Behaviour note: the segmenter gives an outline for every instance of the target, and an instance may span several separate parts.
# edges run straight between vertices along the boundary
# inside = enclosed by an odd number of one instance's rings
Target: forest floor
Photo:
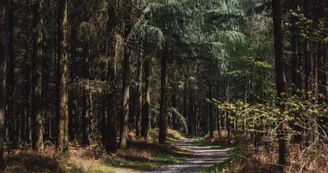
[[[56,155],[54,146],[47,146],[44,154],[38,154],[28,150],[14,150],[6,155],[7,164],[6,168],[0,172],[10,173],[15,172],[38,172],[61,173],[119,173],[179,173],[184,172],[188,173],[199,172],[218,163],[223,162],[229,158],[228,149],[220,148],[216,146],[209,146],[205,144],[196,143],[200,139],[188,138],[182,138],[180,139],[173,139],[165,145],[138,143],[130,144],[129,148],[116,154],[110,155],[104,153],[100,146],[94,145],[86,147],[77,146],[75,147],[71,146],[69,157],[63,157]]]
[[[45,148],[43,154],[32,152],[30,144],[23,144],[17,149],[11,149],[9,144],[6,145],[5,160],[5,166],[0,172],[8,173],[21,172],[27,172],[70,173],[159,173],[202,172],[206,168],[205,172],[212,172],[211,168],[221,164],[215,164],[223,162],[228,159],[231,154],[231,148],[221,147],[216,144],[214,145],[200,137],[197,138],[193,136],[185,138],[177,131],[170,129],[168,131],[168,140],[164,146],[157,143],[158,135],[158,129],[153,129],[146,141],[135,136],[133,130],[129,135],[129,140],[127,149],[111,154],[107,154],[100,140],[92,140],[89,146],[80,146],[77,141],[70,143],[70,147],[68,155],[64,156],[56,153],[56,145],[50,141],[45,141]]]

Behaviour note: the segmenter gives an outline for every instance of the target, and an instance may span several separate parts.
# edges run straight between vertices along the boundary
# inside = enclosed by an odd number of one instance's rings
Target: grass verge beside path
[[[241,160],[243,156],[246,152],[246,151],[237,147],[235,148],[229,148],[228,151],[229,155],[229,159],[221,163],[214,164],[214,165],[202,171],[201,173],[219,173],[223,171],[224,169],[229,168],[232,166],[234,161],[236,161]],[[236,170],[238,170],[238,168],[233,168]]]
[[[240,148],[237,146],[229,147],[231,146],[218,145],[214,145],[210,143],[202,138],[200,138],[194,141],[194,145],[202,146],[206,146],[214,149],[218,149],[227,150],[229,155],[229,159],[221,163],[214,164],[214,165],[202,171],[202,173],[218,173],[223,171],[224,169],[229,168],[233,165],[233,162],[240,160],[241,160],[246,152],[247,151]],[[235,170],[238,170],[238,168],[235,168]]]

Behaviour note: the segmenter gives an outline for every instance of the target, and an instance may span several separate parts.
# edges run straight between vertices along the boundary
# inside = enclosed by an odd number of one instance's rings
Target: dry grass
[[[247,142],[241,143],[244,145],[237,145],[247,151],[242,158],[237,160],[233,160],[231,164],[225,166],[222,172],[229,173],[250,173],[254,172],[259,173],[275,173],[279,172],[280,168],[277,163],[278,159],[278,150],[277,145],[273,146],[273,150],[268,150],[265,145],[260,146],[256,151],[252,145],[246,145],[251,143]],[[287,173],[328,173],[328,145],[323,143],[318,143],[310,146],[302,150],[299,145],[293,144],[289,144],[288,163],[286,167],[285,165],[284,172]],[[210,142],[213,144],[232,144],[231,140],[242,141],[242,138],[230,138],[230,140],[219,138],[217,136],[213,138],[206,138],[208,142]]]
[[[17,151],[13,153],[9,156],[6,159],[6,166],[4,170],[2,171],[5,173],[9,173],[18,172],[16,173],[38,172],[57,173],[66,172],[62,166],[61,162],[63,161],[61,159],[54,156],[37,154],[37,153],[27,151],[18,151],[17,149]]]
[[[327,173],[328,171],[328,145],[323,143],[318,143],[310,146],[302,150],[300,149],[299,145],[294,145],[290,147],[289,162],[289,164],[286,170],[287,173],[298,172],[320,173]]]
[[[0,172],[9,173],[47,172],[48,173],[87,173],[96,172],[100,173],[121,172],[136,172],[154,168],[160,165],[167,164],[180,160],[188,154],[187,152],[171,146],[169,143],[163,146],[153,143],[153,142],[158,140],[158,129],[155,129],[150,132],[151,137],[146,141],[141,138],[139,140],[135,135],[134,131],[129,131],[129,138],[128,149],[116,154],[107,154],[98,141],[91,141],[91,146],[81,146],[72,143],[67,157],[60,156],[56,152],[56,147],[50,142],[45,142],[45,149],[43,154],[39,154],[28,150],[26,146],[24,150],[12,150],[6,157],[6,167],[2,170]],[[176,139],[181,138],[181,134],[179,132],[169,129],[168,132],[168,136]]]

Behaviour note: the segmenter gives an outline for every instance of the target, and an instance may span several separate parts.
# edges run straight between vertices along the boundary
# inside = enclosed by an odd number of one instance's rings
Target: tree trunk
[[[18,141],[19,137],[17,133],[18,133],[16,112],[15,111],[15,104],[13,96],[14,96],[15,84],[15,65],[14,44],[14,0],[9,0],[7,6],[8,4],[8,21],[9,27],[9,43],[8,47],[9,53],[9,63],[7,68],[8,76],[7,80],[8,82],[8,117],[11,129],[9,135],[10,133],[10,138],[12,142],[12,147],[17,149],[18,145]]]
[[[150,87],[149,83],[150,79],[150,60],[148,59],[146,59],[144,63],[145,82],[145,100],[143,108],[143,134],[142,134],[145,139],[148,137],[149,129],[150,131],[151,121],[150,104]]]
[[[84,58],[83,67],[83,77],[86,82],[84,86],[83,87],[83,97],[82,103],[83,101],[82,124],[83,131],[82,134],[82,144],[85,145],[89,145],[90,141],[90,114],[89,116],[90,102],[89,83],[89,47],[86,39],[85,41],[83,49]]]
[[[113,1],[109,0],[111,1],[108,1],[108,15],[109,17],[107,26],[108,28],[108,33],[107,39],[108,37],[108,45],[107,49],[108,55],[108,77],[110,89],[109,93],[107,94],[108,100],[107,122],[107,128],[106,128],[108,133],[106,150],[109,152],[114,152],[116,149],[116,129],[115,125],[116,109],[116,90],[117,92],[116,85],[116,62],[116,58],[117,56],[115,46],[116,42],[115,39],[116,15],[115,8],[117,4],[117,0]]]
[[[0,2],[0,48],[3,52],[0,55],[0,74],[1,72],[0,81],[0,167],[1,169],[4,165],[4,161],[3,157],[4,149],[3,143],[4,145],[5,131],[5,109],[6,89],[6,68],[7,42],[6,22],[7,8],[7,1],[5,0]]]
[[[137,136],[141,136],[142,126],[142,115],[143,95],[142,88],[143,84],[142,79],[143,79],[142,72],[142,58],[143,54],[141,52],[140,55],[138,62],[138,77],[137,90],[138,102],[137,106],[138,110],[137,109],[136,124],[136,134]]]
[[[167,109],[167,63],[168,53],[168,49],[167,44],[164,48],[163,53],[161,59],[161,96],[160,107],[159,134],[159,143],[164,145],[167,138],[168,119],[167,118],[168,114]]]
[[[286,84],[285,64],[284,61],[284,52],[283,35],[282,22],[281,5],[281,1],[279,0],[272,0],[273,14],[274,36],[275,58],[276,81],[277,96],[280,100],[286,98],[287,91]],[[279,143],[279,164],[281,165],[285,165],[286,163],[287,144],[286,137],[285,127],[281,127],[281,129],[278,135]],[[282,113],[284,108],[283,104],[279,104],[281,108]]]
[[[59,69],[60,80],[59,83],[59,97],[58,95],[59,103],[59,112],[58,135],[58,151],[67,153],[69,145],[68,140],[69,140],[68,135],[68,88],[67,84],[68,78],[68,72],[67,67],[68,61],[67,54],[68,50],[67,41],[67,25],[68,27],[67,18],[67,0],[60,0],[59,3],[58,7],[59,27],[58,36],[59,42],[58,40],[59,45],[58,49],[59,63],[58,61]]]
[[[76,59],[77,29],[77,21],[76,16],[77,18],[77,13],[74,8],[73,10],[72,8],[71,17],[72,18],[71,25],[71,65],[70,82],[71,86],[69,90],[69,96],[70,94],[69,101],[69,128],[69,135],[72,140],[75,141],[77,137],[78,126],[78,122],[77,106],[76,91],[77,87],[75,86],[76,80],[76,68],[77,64]],[[75,6],[77,1],[73,1]]]
[[[311,71],[311,61],[310,50],[310,46],[309,39],[305,38],[304,43],[304,55],[305,65],[304,70],[305,78],[304,76],[305,91],[305,95],[308,100],[309,96],[308,92],[312,91],[311,90],[311,83],[310,79]],[[308,0],[304,0],[303,3],[303,8],[305,17],[309,17],[308,12],[309,1]]]
[[[211,100],[212,100],[212,87],[211,82],[212,81],[208,80],[208,86],[209,90],[208,95],[208,99],[211,101],[207,104],[209,105],[209,113],[208,111],[209,119],[209,129],[210,137],[212,138],[214,136],[213,133],[213,114],[212,116],[213,111]]]
[[[194,110],[193,112],[194,106],[194,94],[192,88],[189,92],[189,109],[188,124],[188,128],[189,134],[193,134],[194,132],[193,125],[194,121],[193,123]]]
[[[42,82],[42,75],[41,73],[42,69],[41,64],[42,66],[42,59],[43,55],[42,50],[43,36],[42,32],[43,20],[43,16],[42,12],[43,6],[43,0],[39,0],[34,3],[34,27],[35,31],[34,36],[33,55],[32,64],[32,85],[33,89],[32,94],[32,109],[33,125],[32,146],[33,150],[39,152],[43,152],[44,147],[43,142],[43,120],[41,103],[42,99],[42,94],[41,96],[42,88],[41,86]]]
[[[220,109],[217,107],[216,107],[217,123],[218,137],[220,137],[221,133],[220,134],[221,128],[221,118]],[[216,85],[217,92],[216,90],[217,101],[219,101],[220,97],[220,89],[219,80],[217,80],[217,87]],[[246,96],[245,97],[246,99]]]
[[[121,122],[120,135],[120,149],[125,149],[127,144],[128,127],[129,107],[130,79],[130,66],[129,62],[131,54],[131,53],[128,46],[125,46],[124,49],[123,76],[123,82],[122,80],[123,85],[122,106]],[[125,43],[126,45],[129,43]]]

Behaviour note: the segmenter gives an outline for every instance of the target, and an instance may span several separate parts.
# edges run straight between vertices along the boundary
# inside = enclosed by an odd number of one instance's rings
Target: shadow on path
[[[192,154],[191,158],[181,163],[177,164],[168,165],[161,167],[156,170],[150,171],[146,173],[197,173],[217,163],[223,162],[228,159],[228,151],[224,149],[218,149],[212,148],[208,146],[198,146],[194,144],[195,139],[182,139],[173,142],[172,141],[173,145],[190,150]]]

